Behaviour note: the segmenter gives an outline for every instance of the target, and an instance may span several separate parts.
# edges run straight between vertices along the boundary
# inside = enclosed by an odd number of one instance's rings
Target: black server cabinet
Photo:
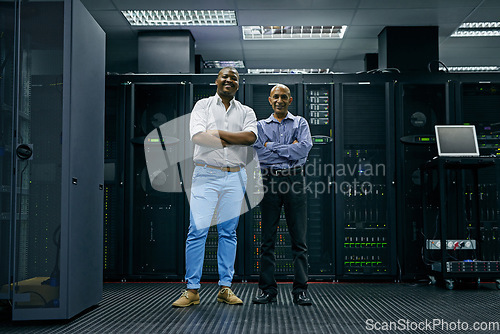
[[[336,279],[346,279],[395,278],[396,274],[395,240],[394,169],[394,146],[392,133],[394,128],[393,109],[394,83],[371,82],[345,83],[336,85],[336,122],[335,126],[336,136],[335,149],[336,177],[335,181],[336,203]]]
[[[422,208],[421,198],[422,186],[420,178],[420,166],[437,155],[434,126],[438,124],[448,124],[450,109],[450,85],[445,81],[433,83],[430,78],[421,82],[409,82],[401,81],[396,84],[396,131],[395,138],[397,163],[398,161],[397,176],[398,234],[398,256],[401,267],[401,279],[421,279],[427,272],[425,265],[427,253],[424,247],[425,239],[434,239],[436,235],[424,235],[424,230],[431,234],[435,234],[435,225],[424,227],[422,213],[424,212],[430,216],[437,215],[437,197],[431,194],[426,208]],[[434,218],[427,221],[435,221]]]
[[[293,100],[288,110],[293,114],[302,116],[302,90],[299,86],[300,76],[288,75],[290,76],[269,76],[247,77],[245,81],[245,104],[253,108],[256,114],[258,120],[267,119],[273,112],[268,100],[272,87],[277,83],[285,84],[290,90]],[[260,269],[261,223],[261,213],[260,206],[257,206],[245,214],[245,237],[247,244],[245,250],[245,274],[247,278],[259,275]],[[276,260],[275,273],[277,279],[292,278],[294,270],[291,246],[291,238],[287,227],[284,210],[282,209],[278,226],[275,253]]]
[[[333,85],[324,83],[316,84],[303,84],[304,77],[297,75],[269,76],[247,77],[245,87],[245,103],[254,109],[259,120],[268,118],[273,112],[268,100],[272,88],[277,82],[288,86],[294,99],[288,110],[293,114],[305,117],[309,123],[313,140],[313,147],[310,152],[305,168],[306,174],[306,184],[310,185],[308,192],[307,219],[309,274],[312,279],[332,279],[334,274],[334,254],[333,195],[331,185],[333,181]],[[245,268],[246,277],[254,277],[260,273],[261,217],[260,206],[257,206],[245,215],[245,239],[246,243]],[[283,209],[278,227],[275,252],[276,260],[275,274],[278,279],[284,279],[291,278],[293,274],[293,258],[291,250],[291,242]],[[325,78],[320,78],[318,82],[324,82]]]
[[[126,85],[115,84],[109,83],[111,77],[107,76],[106,93],[105,130],[104,170],[104,196],[103,239],[103,272],[105,280],[110,280],[123,278],[125,274],[124,252],[127,248],[124,242],[125,225],[124,222],[124,155],[125,151],[124,142],[125,124],[126,104],[129,99],[126,95],[130,93]]]
[[[333,188],[335,169],[333,156],[334,152],[333,122],[335,113],[333,96],[334,84],[304,84],[304,116],[308,121],[312,135],[313,147],[309,153],[308,160],[305,166],[306,182],[308,187],[307,212],[307,232],[309,271],[311,277],[333,278],[334,270],[334,252],[335,248],[334,227],[334,186]]]
[[[182,246],[183,242],[185,194],[171,190],[162,191],[153,189],[150,181],[145,158],[145,139],[151,133],[156,133],[160,126],[183,115],[185,108],[185,84],[178,82],[132,82],[130,86],[130,112],[127,119],[126,130],[125,196],[128,246],[129,250],[129,274],[134,277],[145,278],[177,278],[182,275],[183,267],[182,257],[183,251]],[[177,170],[175,166],[166,170],[166,182],[176,180]],[[180,137],[179,133],[174,132],[167,135],[174,137]],[[165,150],[169,152],[175,148],[165,145]]]
[[[2,262],[0,277],[0,299],[6,299],[11,306],[13,320],[69,319],[102,299],[102,236],[103,196],[105,34],[81,3],[75,0],[44,2],[12,1],[0,4],[2,33],[9,36],[0,39],[1,77],[0,102],[2,125],[2,230]],[[10,12],[16,15],[7,18],[3,15]],[[6,13],[2,12],[5,6],[10,7]]]
[[[479,180],[480,212],[479,211],[480,229],[478,236],[473,225],[474,219],[472,212],[474,206],[472,181],[471,176],[464,178],[461,200],[463,201],[464,215],[460,217],[462,228],[461,232],[464,238],[481,239],[481,245],[479,258],[488,261],[500,261],[500,219],[498,201],[498,190],[499,168],[483,168],[479,174]],[[479,82],[464,81],[456,84],[457,94],[457,100],[460,107],[457,111],[457,123],[475,125],[481,155],[500,156],[500,85],[498,81],[478,83]]]
[[[0,138],[0,169],[1,181],[0,204],[0,286],[9,285],[11,278],[10,266],[11,248],[11,227],[10,222],[12,215],[11,191],[10,191],[13,180],[12,172],[13,149],[13,132],[12,125],[15,112],[14,104],[16,97],[14,93],[16,86],[15,81],[16,81],[14,52],[16,36],[16,18],[17,2],[0,2],[0,31],[2,31],[2,38],[0,38],[0,111],[0,130],[2,134]],[[0,299],[9,299],[8,292],[0,291]]]

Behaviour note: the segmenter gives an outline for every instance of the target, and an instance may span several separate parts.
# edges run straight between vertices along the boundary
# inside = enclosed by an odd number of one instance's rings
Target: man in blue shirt
[[[311,305],[312,301],[307,295],[308,267],[306,238],[307,224],[306,202],[307,198],[305,186],[304,165],[312,145],[312,141],[308,123],[303,117],[295,116],[287,110],[293,99],[287,86],[279,84],[272,88],[270,93],[269,102],[274,112],[268,119],[258,121],[258,138],[254,145],[261,165],[264,190],[264,196],[261,203],[262,221],[261,269],[259,281],[260,292],[252,301],[257,304],[265,304],[276,301],[277,285],[274,274],[275,266],[275,257],[274,253],[276,236],[282,206],[284,206],[285,215],[292,242],[292,250],[294,267],[293,302],[300,305]]]

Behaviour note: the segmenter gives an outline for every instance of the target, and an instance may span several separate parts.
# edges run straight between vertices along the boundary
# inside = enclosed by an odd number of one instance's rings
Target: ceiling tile
[[[140,9],[172,9],[197,10],[220,9],[235,9],[234,2],[233,0],[205,0],[202,2],[198,0],[145,0],[137,1],[139,0],[113,0],[116,6],[119,10]]]
[[[286,8],[298,10],[299,9],[304,9],[309,10],[313,8],[316,9],[355,9],[357,6],[358,0],[313,0],[288,0],[286,3]],[[275,2],[267,0],[255,0],[251,1],[245,0],[235,0],[236,5],[238,9],[255,9],[257,8],[265,10],[271,9],[275,10],[279,5]]]
[[[412,1],[390,0],[377,1],[369,0],[361,0],[359,6],[359,7],[364,9],[369,8],[373,9],[390,8],[414,9],[419,8],[443,8],[466,7],[473,8],[480,4],[482,0],[424,0]]]
[[[361,25],[408,26],[417,26],[436,25],[443,23],[461,22],[471,11],[467,8],[452,8],[445,10],[421,9],[368,9],[358,10],[355,16],[352,25]]]
[[[91,11],[98,10],[114,10],[116,9],[114,5],[111,0],[80,0],[87,10]]]
[[[350,23],[354,14],[354,10],[263,10],[239,10],[237,14],[238,22],[239,25],[262,25],[266,26],[271,25],[282,25],[286,26],[297,25],[346,25]]]
[[[130,9],[236,9],[239,26],[227,27],[178,27],[160,28],[164,30],[190,30],[196,41],[196,53],[201,53],[205,59],[221,60],[244,59],[246,64],[267,65],[278,68],[302,67],[327,68],[350,72],[364,70],[364,54],[378,51],[378,35],[385,26],[418,26],[435,25],[439,26],[439,49],[441,61],[454,65],[498,65],[500,52],[500,38],[450,38],[451,33],[464,21],[500,21],[500,0],[324,0],[291,0],[282,4],[265,0],[206,0],[202,2],[197,0],[81,0],[106,32],[108,45],[116,46],[109,49],[116,62],[120,52],[125,52],[128,44],[137,51],[137,32],[148,29],[131,27],[119,10]],[[343,40],[313,40],[249,41],[242,40],[241,25],[349,25]],[[280,9],[280,5],[287,8]]]
[[[101,26],[115,26],[119,25],[126,26],[130,26],[130,25],[126,19],[121,13],[121,12],[109,10],[98,10],[100,11],[95,11],[91,12],[91,14]]]
[[[342,49],[360,49],[358,50],[366,49],[373,50],[370,52],[377,52],[378,48],[378,38],[368,38],[366,39],[360,38],[358,39],[347,39],[343,41],[342,45]]]

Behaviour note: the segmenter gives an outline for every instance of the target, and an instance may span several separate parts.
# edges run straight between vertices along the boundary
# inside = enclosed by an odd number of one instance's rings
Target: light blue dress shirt
[[[273,114],[265,120],[260,120],[257,125],[258,131],[258,138],[253,146],[257,152],[261,168],[286,169],[304,165],[307,159],[308,153],[313,146],[309,126],[306,120],[302,117],[293,115],[289,111],[286,117],[280,122],[275,118]],[[296,139],[298,143],[292,144]],[[267,141],[267,146],[264,145]]]

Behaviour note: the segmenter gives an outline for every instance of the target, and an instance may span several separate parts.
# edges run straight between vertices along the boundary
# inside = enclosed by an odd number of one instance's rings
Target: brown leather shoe
[[[221,289],[220,289],[218,294],[217,296],[217,300],[218,302],[222,302],[233,305],[238,305],[243,304],[243,301],[234,294],[230,288],[223,288]]]
[[[175,301],[172,305],[172,307],[187,307],[192,305],[196,305],[200,303],[200,300],[199,293],[193,293],[192,291],[184,290],[182,293],[180,298]]]

